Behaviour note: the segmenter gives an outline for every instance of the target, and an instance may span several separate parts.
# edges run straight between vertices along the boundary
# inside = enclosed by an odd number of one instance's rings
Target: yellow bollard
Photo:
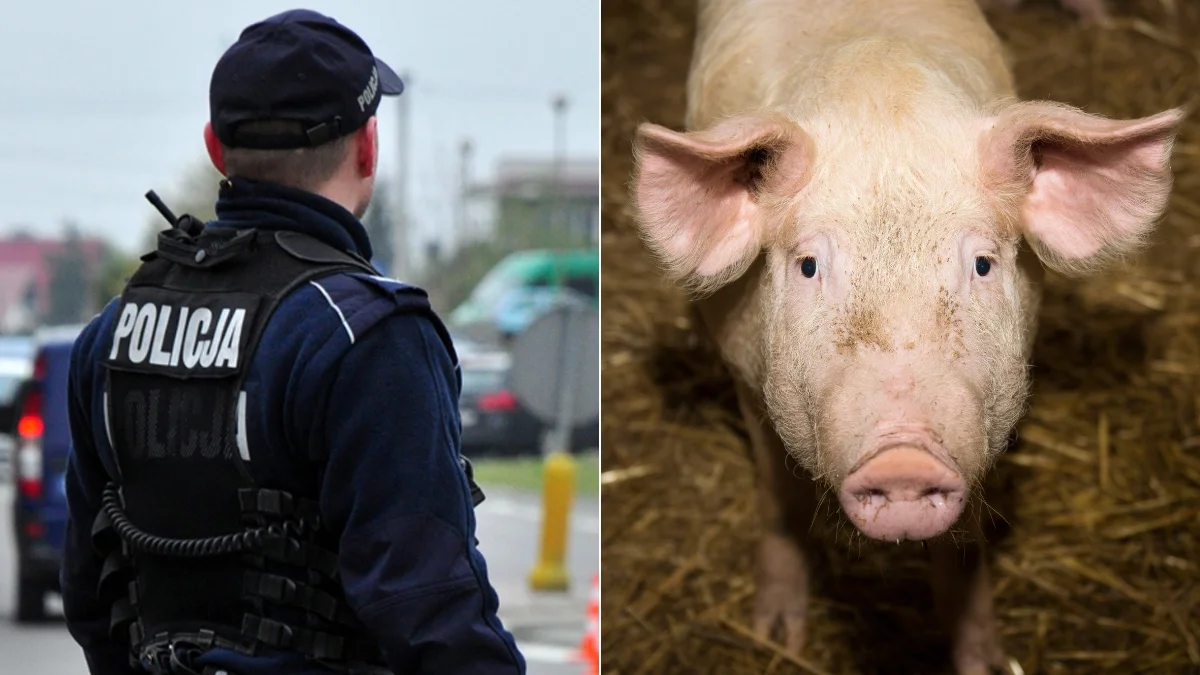
[[[549,454],[544,462],[543,475],[543,516],[540,548],[538,560],[530,574],[529,580],[532,590],[566,590],[570,584],[564,561],[569,519],[575,478],[575,463],[568,453],[557,451]]]

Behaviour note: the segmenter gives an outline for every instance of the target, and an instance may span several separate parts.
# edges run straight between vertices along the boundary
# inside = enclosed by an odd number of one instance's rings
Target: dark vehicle
[[[460,415],[462,423],[462,452],[468,457],[536,455],[541,452],[543,435],[551,426],[542,423],[523,407],[507,385],[510,360],[506,353],[499,351],[472,351],[460,354],[462,374],[462,392],[460,400]],[[597,448],[599,441],[598,421],[590,424],[577,426],[572,432],[571,451],[576,453]]]
[[[58,576],[68,514],[66,505],[64,480],[71,443],[68,419],[67,389],[70,354],[74,341],[82,327],[71,326],[44,330],[35,335],[36,347],[32,376],[21,385],[16,404],[16,445],[12,462],[12,474],[15,485],[13,509],[17,556],[17,620],[23,622],[39,620],[45,617],[45,594],[58,590]]]

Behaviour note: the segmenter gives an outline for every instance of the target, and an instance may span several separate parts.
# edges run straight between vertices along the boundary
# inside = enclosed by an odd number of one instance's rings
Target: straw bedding
[[[815,582],[805,658],[793,659],[749,632],[756,541],[761,532],[747,442],[725,371],[707,340],[694,331],[683,295],[662,282],[636,236],[627,197],[632,131],[644,119],[680,128],[694,19],[692,2],[684,0],[605,0],[602,11],[603,215],[602,671],[606,673],[950,673],[945,636],[931,626],[928,569],[920,544],[850,546],[831,541]],[[992,548],[993,586],[1005,645],[1027,673],[1200,673],[1200,262],[1200,127],[1189,118],[1175,151],[1176,193],[1152,250],[1085,283],[1050,276],[1034,362],[1035,389],[1029,413],[1018,428],[1018,439],[990,477],[988,497],[997,531]],[[1017,11],[989,15],[1011,51],[1022,97],[1058,99],[1107,116],[1134,117],[1193,102],[1200,92],[1200,1],[1144,0],[1115,3],[1116,23],[1107,30],[1080,25],[1053,2],[1028,1]]]

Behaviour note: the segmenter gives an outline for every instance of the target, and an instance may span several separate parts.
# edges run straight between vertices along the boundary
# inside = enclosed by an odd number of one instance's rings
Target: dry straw
[[[944,636],[929,625],[930,593],[921,545],[829,544],[816,579],[805,659],[794,659],[749,633],[756,544],[761,530],[747,445],[728,379],[709,344],[695,335],[683,297],[660,281],[634,232],[627,199],[632,129],[643,119],[680,127],[694,16],[690,0],[605,0],[603,7],[603,403],[602,660],[604,673],[949,673]],[[995,596],[1006,647],[1028,673],[1200,673],[1200,288],[1200,128],[1190,117],[1175,151],[1176,194],[1154,247],[1132,263],[1082,284],[1050,277],[1035,358],[1035,394],[1016,443],[992,475],[987,499],[998,531],[993,563]],[[1022,97],[1058,99],[1110,116],[1134,117],[1193,103],[1200,95],[1200,2],[1156,0],[1113,1],[1117,22],[1108,30],[1080,26],[1052,2],[1031,0],[1018,11],[991,16],[1011,52]]]

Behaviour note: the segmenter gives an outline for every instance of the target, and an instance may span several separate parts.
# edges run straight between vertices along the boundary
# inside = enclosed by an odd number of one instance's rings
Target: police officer
[[[205,140],[212,162],[223,175],[213,223],[185,217],[163,234],[123,292],[80,334],[72,355],[69,408],[74,447],[65,481],[70,515],[61,581],[66,619],[93,673],[523,673],[524,661],[497,616],[498,601],[474,537],[473,480],[459,453],[459,372],[452,343],[421,290],[381,276],[371,267],[372,245],[360,220],[371,198],[378,155],[376,111],[382,96],[401,94],[403,82],[354,32],[318,12],[295,9],[256,23],[221,57],[213,72]]]

